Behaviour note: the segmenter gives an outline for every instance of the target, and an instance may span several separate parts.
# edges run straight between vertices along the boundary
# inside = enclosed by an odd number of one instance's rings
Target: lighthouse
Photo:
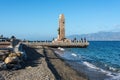
[[[61,41],[65,39],[65,21],[64,14],[60,14],[59,17],[59,22],[58,35],[58,41]]]
[[[65,42],[69,43],[72,41],[68,39],[65,37],[65,19],[64,14],[60,14],[59,17],[59,22],[58,33],[58,37],[54,40],[51,42],[56,43],[65,43],[63,42],[67,43]]]

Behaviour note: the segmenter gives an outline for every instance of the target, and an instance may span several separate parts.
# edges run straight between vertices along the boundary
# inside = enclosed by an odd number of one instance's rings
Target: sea
[[[89,79],[90,80],[120,80],[120,41],[89,41],[90,45],[86,48],[57,48],[61,51],[56,50],[56,54],[57,52],[61,57],[62,58],[70,65],[79,72],[84,73]]]

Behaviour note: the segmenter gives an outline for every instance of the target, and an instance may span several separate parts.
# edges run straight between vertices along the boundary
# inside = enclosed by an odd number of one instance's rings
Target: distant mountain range
[[[85,37],[87,40],[92,41],[120,41],[120,32],[108,32],[100,31],[102,32],[88,34],[76,35],[71,35],[67,37],[70,39],[72,39],[76,38],[76,39],[80,40],[80,39]]]

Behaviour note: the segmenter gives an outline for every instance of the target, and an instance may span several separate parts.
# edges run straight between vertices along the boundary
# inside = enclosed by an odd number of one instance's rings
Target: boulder
[[[22,56],[20,57],[24,60],[27,60],[27,55],[25,51],[21,52]]]
[[[9,57],[21,57],[22,55],[22,53],[21,52],[17,52],[15,53],[11,53],[10,52]]]
[[[31,69],[32,67],[33,66],[30,66],[26,67],[26,69]]]
[[[8,64],[10,63],[6,64],[7,69],[17,70],[18,69],[22,68],[22,67],[19,63],[17,64]]]
[[[0,69],[7,69],[6,64],[4,62],[0,61]]]
[[[8,64],[10,63],[6,64],[7,69],[11,69],[14,68],[14,64]]]
[[[19,64],[15,64],[13,67],[14,71],[15,70],[22,68],[22,66],[18,63]]]
[[[12,57],[17,57],[17,54],[15,53],[11,53],[7,56]]]
[[[7,57],[9,53],[5,52],[0,52],[0,61],[4,61],[6,57]]]
[[[10,63],[15,64],[20,62],[19,58],[15,56],[16,57],[7,57],[4,62],[7,64]]]
[[[20,52],[16,52],[16,55],[19,57],[23,56],[22,55],[22,53]]]

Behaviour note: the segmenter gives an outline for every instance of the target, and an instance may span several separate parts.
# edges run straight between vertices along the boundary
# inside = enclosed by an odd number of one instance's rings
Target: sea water
[[[82,72],[86,74],[90,80],[120,80],[120,42],[118,41],[94,41],[90,42],[90,45],[86,48],[64,48],[64,53],[61,54],[61,58],[62,56],[66,61],[67,62],[74,68],[78,71]]]

